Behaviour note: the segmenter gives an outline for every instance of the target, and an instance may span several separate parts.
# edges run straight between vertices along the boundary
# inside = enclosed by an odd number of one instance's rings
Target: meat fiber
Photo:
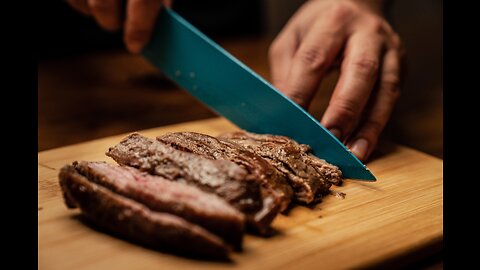
[[[259,182],[246,170],[235,163],[225,160],[213,160],[195,154],[182,151],[153,139],[144,137],[137,133],[128,136],[115,146],[110,148],[106,154],[111,157],[120,164],[134,167],[151,174],[158,175],[170,180],[183,182],[194,185],[208,192],[212,192],[223,198],[234,207],[244,213],[251,228],[262,234],[268,232],[269,227],[279,210],[278,208],[264,208]],[[268,204],[274,203],[268,200]]]
[[[285,210],[290,203],[293,192],[284,175],[264,159],[258,155],[250,151],[238,144],[223,140],[207,135],[193,132],[177,132],[175,133],[168,133],[157,137],[158,141],[174,147],[180,150],[194,153],[211,159],[222,160],[229,160],[239,165],[244,168],[261,184],[264,198],[268,196],[272,197],[273,202],[281,211]],[[266,204],[264,199],[264,206]]]
[[[294,191],[295,199],[300,202],[308,204],[328,193],[329,189],[332,184],[340,184],[342,180],[342,175],[339,168],[326,162],[326,161],[318,158],[311,154],[311,150],[308,145],[300,144],[288,137],[268,134],[256,134],[243,131],[238,131],[222,134],[219,138],[239,144],[261,156],[274,166],[286,176]]]

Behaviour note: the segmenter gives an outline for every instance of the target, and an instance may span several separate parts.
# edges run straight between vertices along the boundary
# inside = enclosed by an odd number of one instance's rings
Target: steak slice
[[[151,174],[161,176],[169,180],[178,181],[194,185],[205,191],[217,194],[246,215],[248,225],[261,234],[267,231],[276,214],[265,214],[262,210],[263,205],[259,183],[243,168],[232,162],[225,160],[213,160],[191,153],[178,150],[171,146],[166,145],[156,140],[145,137],[137,133],[132,133],[115,146],[110,148],[106,154],[114,159],[117,163],[134,167]]]
[[[156,212],[137,202],[115,193],[104,187],[90,181],[84,176],[78,173],[74,166],[68,165],[62,168],[59,174],[60,183],[66,204],[70,208],[79,207],[84,215],[98,226],[116,234],[154,248],[164,248],[182,253],[200,255],[224,259],[228,257],[229,249],[220,238],[204,229],[177,216],[166,213]]]
[[[311,154],[311,150],[308,145],[300,144],[293,140],[285,136],[272,135],[268,134],[256,134],[243,131],[237,131],[223,134],[218,137],[239,144],[263,157],[279,170],[286,175],[294,191],[296,200],[307,204],[313,202],[318,198],[328,193],[330,186],[333,184],[339,185],[342,180],[342,174],[338,167],[330,164],[323,160],[316,157]]]
[[[253,177],[259,181],[262,187],[265,208],[265,198],[271,195],[275,206],[276,204],[281,211],[285,210],[290,203],[293,192],[284,175],[264,159],[258,155],[250,151],[238,144],[216,138],[208,135],[192,132],[176,132],[163,135],[156,138],[160,142],[173,146],[177,149],[198,154],[211,159],[222,160],[229,160],[239,165],[247,170]]]
[[[216,195],[204,192],[196,187],[182,183],[170,181],[158,176],[153,176],[131,167],[111,165],[105,162],[83,162],[74,162],[74,166],[77,171],[91,181],[105,187],[118,194],[129,198],[144,205],[150,209],[157,212],[166,212],[183,218],[188,221],[198,225],[219,236],[239,250],[241,249],[244,225],[244,215]]]

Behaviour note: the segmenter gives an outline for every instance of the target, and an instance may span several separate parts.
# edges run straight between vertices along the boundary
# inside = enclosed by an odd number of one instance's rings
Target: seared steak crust
[[[233,162],[243,167],[256,179],[260,182],[263,188],[265,196],[272,196],[279,205],[280,211],[285,210],[290,203],[293,192],[284,175],[264,159],[258,155],[250,151],[238,144],[224,140],[220,140],[214,137],[208,135],[192,132],[177,132],[175,133],[169,133],[157,137],[157,140],[164,143],[172,146],[177,149],[201,155],[208,158],[220,160],[225,159]]]
[[[111,157],[120,164],[134,167],[151,174],[161,176],[170,180],[183,182],[197,186],[205,191],[217,194],[246,215],[248,226],[261,234],[266,232],[280,209],[271,206],[267,212],[263,206],[260,183],[247,170],[232,162],[225,160],[212,160],[196,154],[182,151],[153,139],[147,138],[135,133],[128,136],[115,146],[110,148],[106,154]],[[272,199],[265,202],[275,206]]]
[[[204,229],[175,215],[153,211],[144,205],[121,195],[115,193],[104,187],[92,182],[80,173],[70,164],[61,169],[59,176],[60,183],[66,204],[71,208],[79,207],[84,215],[98,226],[131,240],[156,248],[165,248],[182,253],[192,254],[218,258],[227,258],[229,249],[220,238]]]
[[[213,194],[207,193],[193,186],[178,182],[170,181],[158,176],[154,176],[140,171],[132,167],[112,165],[105,162],[87,162],[83,161],[74,163],[74,168],[92,182],[101,185],[118,194],[127,197],[144,205],[153,211],[170,213],[183,218],[188,221],[199,225],[211,232],[221,237],[227,242],[231,244],[237,249],[241,249],[244,224],[244,215],[219,197]]]
[[[296,200],[307,204],[327,193],[332,184],[340,184],[342,179],[341,171],[337,167],[326,162],[312,155],[310,147],[306,145],[298,143],[288,137],[268,134],[255,134],[244,131],[238,131],[222,134],[219,138],[231,141],[239,144],[263,157],[280,171],[286,175],[294,191]]]
[[[120,143],[109,149],[106,155],[114,159],[117,163],[134,167],[151,174],[161,176],[167,179],[176,181],[183,182],[197,186],[205,191],[214,193],[223,198],[236,208],[245,213],[252,213],[258,211],[262,206],[260,194],[260,187],[254,179],[249,178],[246,170],[231,162],[220,160],[210,160],[191,153],[187,153],[161,143],[155,140],[142,136],[137,133],[133,133],[122,140]]]

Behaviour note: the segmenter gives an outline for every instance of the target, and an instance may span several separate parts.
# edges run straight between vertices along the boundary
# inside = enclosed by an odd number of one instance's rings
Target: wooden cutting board
[[[115,136],[38,153],[38,269],[251,269],[346,269],[367,267],[382,264],[398,265],[424,256],[429,252],[437,251],[442,242],[443,234],[443,185],[442,160],[406,147],[389,144],[380,145],[375,157],[367,165],[377,177],[377,182],[367,182],[348,180],[340,187],[333,187],[334,190],[346,193],[345,199],[329,195],[313,208],[296,206],[286,216],[280,215],[274,220],[273,227],[279,233],[267,239],[246,234],[243,253],[232,253],[232,262],[213,262],[190,259],[145,248],[101,232],[83,223],[79,218],[79,209],[68,210],[63,202],[57,176],[60,167],[75,160],[102,161],[114,162],[103,154],[107,149],[120,141],[126,134]],[[152,137],[172,131],[194,131],[214,135],[237,128],[223,118],[211,119],[140,131],[145,136]]]

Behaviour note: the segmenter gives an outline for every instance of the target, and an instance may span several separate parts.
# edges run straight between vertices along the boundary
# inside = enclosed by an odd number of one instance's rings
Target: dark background
[[[40,59],[63,56],[93,51],[119,49],[123,49],[122,32],[111,33],[99,28],[94,20],[77,12],[63,1],[48,1],[41,5],[42,20],[37,23],[42,37],[39,41],[39,55]],[[197,1],[187,0],[174,0],[172,8],[207,35],[216,38],[251,35],[260,36],[263,32],[261,18],[261,1],[252,0],[242,1],[230,1],[208,0]]]

